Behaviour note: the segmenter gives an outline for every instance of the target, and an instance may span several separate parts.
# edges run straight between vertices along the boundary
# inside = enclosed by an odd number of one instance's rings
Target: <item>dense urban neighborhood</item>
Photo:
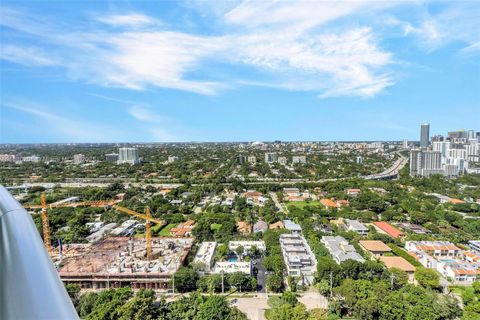
[[[412,142],[312,142],[141,144],[4,145],[1,150],[0,181],[31,214],[60,276],[80,316],[86,319],[378,319],[480,319],[480,216],[479,133],[464,131],[430,139],[423,125],[420,144]]]

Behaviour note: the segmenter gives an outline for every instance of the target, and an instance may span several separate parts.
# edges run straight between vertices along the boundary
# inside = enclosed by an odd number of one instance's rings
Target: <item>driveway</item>
[[[249,320],[265,320],[264,314],[265,310],[269,308],[267,302],[268,299],[266,294],[259,294],[255,297],[247,298],[237,298],[231,299],[235,302],[231,304],[237,307],[241,311],[246,314]]]
[[[265,293],[266,292],[265,287],[265,282],[266,276],[265,272],[266,272],[265,268],[263,266],[263,257],[259,260],[257,260],[257,264],[254,266],[256,267],[258,271],[257,278],[257,291],[261,293]]]
[[[298,298],[299,302],[304,303],[308,311],[309,310],[320,308],[323,309],[328,309],[328,299],[319,293],[314,291],[308,291],[310,292],[305,292],[302,296]]]

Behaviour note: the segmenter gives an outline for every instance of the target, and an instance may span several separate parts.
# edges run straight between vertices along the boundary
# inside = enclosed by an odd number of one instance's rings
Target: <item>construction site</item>
[[[134,289],[146,288],[157,290],[166,290],[172,276],[184,262],[193,245],[193,238],[171,238],[167,237],[151,238],[151,256],[148,260],[145,240],[127,237],[109,237],[97,243],[66,245],[63,249],[61,255],[52,255],[53,260],[64,283],[76,283],[83,289],[95,289],[114,288],[130,286]]]

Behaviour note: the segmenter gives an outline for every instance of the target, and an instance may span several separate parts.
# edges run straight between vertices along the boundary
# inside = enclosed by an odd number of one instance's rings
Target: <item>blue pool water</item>
[[[227,260],[230,262],[237,262],[238,258],[237,260],[237,257],[232,257]]]

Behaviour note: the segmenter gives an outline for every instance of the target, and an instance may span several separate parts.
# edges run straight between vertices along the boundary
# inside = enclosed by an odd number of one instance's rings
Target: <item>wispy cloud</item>
[[[315,92],[320,97],[348,96],[373,97],[396,83],[395,54],[382,46],[382,33],[360,18],[366,16],[380,16],[389,9],[403,5],[420,8],[417,1],[359,1],[249,1],[209,6],[216,24],[222,27],[216,32],[206,35],[175,31],[171,25],[168,30],[156,18],[137,12],[95,15],[93,25],[91,14],[74,32],[62,25],[52,25],[35,16],[10,9],[2,10],[3,25],[44,44],[44,48],[14,46],[8,43],[5,58],[10,61],[35,66],[48,66],[55,62],[63,66],[72,79],[103,86],[126,88],[134,90],[148,90],[154,88],[176,89],[206,95],[214,95],[220,91],[239,84],[263,85],[283,89]],[[432,50],[454,41],[463,41],[471,52],[479,40],[478,35],[477,9],[465,14],[467,4],[459,7],[448,6],[437,14],[427,14],[419,21],[397,21],[406,35],[418,38],[420,43]],[[209,73],[206,67],[211,64],[255,71],[251,73],[236,73],[226,69],[224,74]],[[346,19],[352,17],[359,23],[345,23]],[[53,62],[48,50],[58,57]]]
[[[0,59],[28,66],[52,66],[58,63],[46,54],[43,50],[35,47],[26,47],[11,45],[3,45],[0,51]]]
[[[102,136],[98,134],[98,129],[100,126],[94,124],[89,121],[82,121],[79,119],[71,118],[57,114],[59,112],[49,111],[47,107],[33,102],[20,99],[13,99],[15,100],[2,101],[1,106],[25,113],[40,119],[41,130],[49,131],[58,136],[64,137],[65,141],[86,142],[90,142],[107,141],[115,136],[115,135],[104,127],[103,128]]]
[[[161,115],[151,108],[146,106],[134,105],[128,109],[128,113],[136,120],[142,122],[140,126],[145,133],[145,135],[157,142],[174,142],[179,140],[179,137],[175,134],[173,132],[178,130],[172,129],[177,126],[172,119]]]
[[[151,17],[143,14],[132,12],[134,13],[102,16],[97,17],[97,20],[101,22],[112,26],[133,27],[139,27],[159,24],[161,23],[157,20]]]
[[[167,119],[154,112],[154,111],[148,108],[136,105],[135,105],[129,108],[129,114],[136,119],[141,121],[155,123],[159,123],[163,122]]]

